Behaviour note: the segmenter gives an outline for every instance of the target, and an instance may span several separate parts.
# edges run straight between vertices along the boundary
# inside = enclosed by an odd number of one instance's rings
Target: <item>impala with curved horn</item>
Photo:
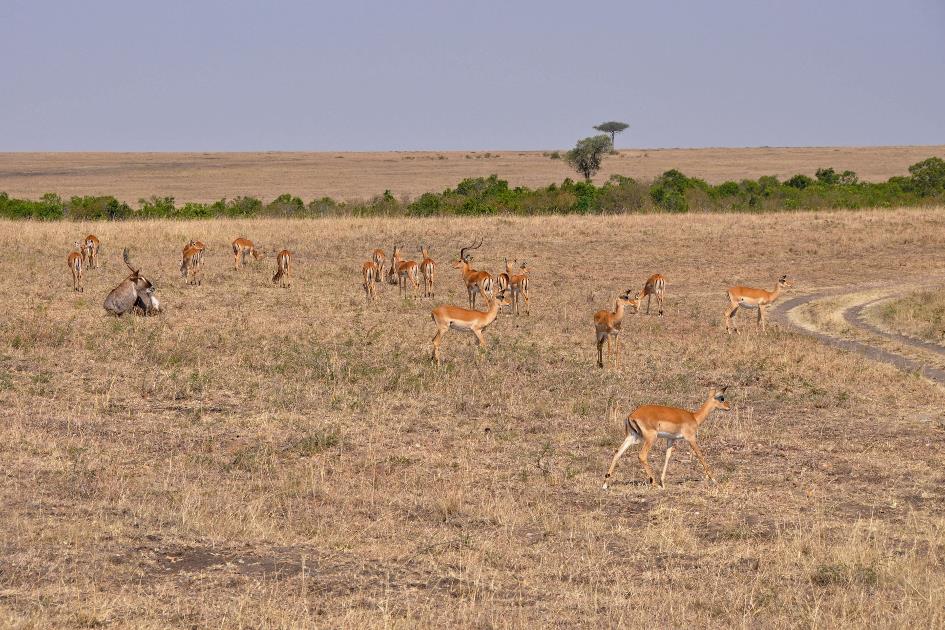
[[[667,468],[676,443],[680,440],[686,440],[699,460],[706,475],[713,483],[717,483],[696,441],[696,431],[715,409],[729,410],[730,406],[725,400],[726,386],[718,390],[712,389],[708,398],[699,409],[694,412],[681,408],[658,405],[646,405],[638,407],[628,415],[624,422],[625,439],[614,456],[605,477],[603,489],[608,488],[610,478],[620,458],[631,445],[643,442],[638,457],[651,485],[655,484],[654,473],[648,461],[648,454],[656,438],[665,438],[668,444],[659,484],[664,486]],[[616,416],[616,407],[613,411]]]
[[[476,294],[481,294],[484,296],[493,292],[493,278],[489,273],[472,269],[470,265],[471,256],[465,252],[469,250],[474,250],[480,248],[483,242],[481,236],[478,241],[469,246],[462,248],[459,254],[459,259],[454,261],[452,266],[456,269],[460,270],[467,290],[469,309],[475,309]]]

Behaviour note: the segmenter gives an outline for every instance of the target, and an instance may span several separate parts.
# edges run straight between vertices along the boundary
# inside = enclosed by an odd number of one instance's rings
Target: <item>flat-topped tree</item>
[[[565,156],[568,163],[585,177],[585,181],[590,181],[591,177],[599,171],[604,155],[612,149],[613,145],[610,138],[604,134],[579,140],[574,149],[570,150]]]
[[[610,134],[611,138],[611,143],[615,145],[615,134],[623,131],[629,127],[629,125],[625,123],[617,121],[609,121],[593,127],[596,130],[601,132]]]

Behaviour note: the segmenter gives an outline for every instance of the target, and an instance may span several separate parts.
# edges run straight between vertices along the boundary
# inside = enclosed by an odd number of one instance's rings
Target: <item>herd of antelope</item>
[[[505,271],[495,275],[472,267],[472,252],[481,247],[483,242],[481,238],[460,250],[451,266],[460,272],[467,294],[467,306],[444,304],[431,309],[431,317],[437,329],[432,341],[432,360],[438,367],[441,363],[440,349],[444,335],[450,328],[473,333],[480,349],[484,344],[483,331],[494,322],[503,306],[509,306],[512,314],[520,314],[520,301],[524,303],[526,316],[530,314],[529,295],[529,269],[525,260],[516,268],[517,260],[505,258]],[[606,490],[619,459],[631,445],[642,443],[638,457],[649,484],[656,484],[656,479],[648,460],[649,451],[659,437],[668,441],[659,484],[664,485],[667,468],[675,446],[681,439],[687,442],[703,467],[706,477],[716,482],[696,440],[696,431],[715,409],[729,410],[724,388],[711,390],[705,403],[696,411],[658,405],[639,406],[623,420],[625,439],[613,457],[602,486]],[[389,265],[384,249],[375,249],[362,265],[362,285],[367,301],[374,302],[380,283],[398,284],[399,296],[418,298],[422,276],[423,297],[433,298],[436,263],[431,257],[429,245],[419,245],[420,262],[403,259],[401,245],[394,244]],[[614,301],[614,310],[600,310],[593,314],[596,337],[598,368],[604,368],[603,347],[606,341],[608,364],[619,370],[619,338],[626,307],[632,307],[637,315],[642,314],[644,298],[649,313],[651,300],[655,297],[658,316],[663,317],[667,280],[660,274],[654,274],[647,279],[642,289],[637,292],[628,289]],[[116,315],[132,312],[148,315],[162,312],[154,285],[132,264],[126,248],[122,259],[132,273],[107,295],[103,308]],[[758,309],[757,323],[762,332],[766,332],[766,311],[792,283],[785,274],[771,291],[737,285],[728,289],[729,306],[723,314],[727,333],[738,332],[733,320],[739,308]],[[67,263],[72,275],[74,292],[83,292],[83,270],[96,268],[101,244],[95,235],[90,234],[84,240],[75,242],[76,250],[67,255]],[[206,244],[192,239],[182,249],[179,274],[190,285],[199,285]],[[231,242],[235,269],[239,269],[250,257],[258,261],[266,256],[248,239],[240,237]],[[272,279],[283,287],[291,287],[290,273],[291,251],[283,249],[276,256],[276,272]],[[478,295],[487,303],[485,312],[475,308]],[[618,412],[615,407],[610,410],[614,421]]]

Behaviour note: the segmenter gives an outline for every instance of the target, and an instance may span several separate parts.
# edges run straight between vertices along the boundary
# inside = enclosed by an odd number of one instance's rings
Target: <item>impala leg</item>
[[[706,475],[712,482],[716,484],[718,483],[713,474],[696,441],[694,436],[692,437],[685,437],[688,443],[699,460],[703,468]]]
[[[442,337],[445,332],[445,328],[438,328],[438,329],[432,340],[433,348],[433,353],[432,358],[435,362],[438,368],[441,362],[440,359],[440,346],[442,342]]]
[[[619,349],[619,335],[614,335],[614,342],[615,346],[614,357],[615,369],[619,369],[619,360],[620,356]]]
[[[525,305],[526,311],[526,315],[530,315],[530,311],[529,298],[527,290],[523,290],[523,297]]]
[[[657,297],[658,306],[659,312],[659,316],[662,317],[664,313],[663,308],[663,296],[661,292]]]
[[[656,436],[655,432],[651,434],[646,434],[643,436],[644,442],[639,453],[638,458],[651,485],[655,485],[655,477],[652,469],[648,461],[648,455]]]
[[[652,298],[652,294],[649,294],[647,297],[647,307],[646,314],[649,314],[650,307],[650,303]]]
[[[669,462],[674,450],[675,446],[675,440],[670,440],[666,452],[663,466],[660,478],[660,486],[665,488],[665,478]]]
[[[738,303],[734,303],[725,313],[726,330],[730,335],[733,327],[736,333],[738,332],[737,328],[733,324],[733,319],[739,307]]]
[[[603,487],[604,491],[608,488],[610,479],[617,465],[618,461],[624,454],[629,447],[639,441],[638,435],[630,433],[615,453],[605,477]]]
[[[598,367],[602,369],[604,367],[603,362],[603,351],[604,335],[598,334],[597,337],[597,350],[598,356],[597,363]]]
[[[759,306],[759,320],[761,325],[762,333],[766,335],[766,307]]]

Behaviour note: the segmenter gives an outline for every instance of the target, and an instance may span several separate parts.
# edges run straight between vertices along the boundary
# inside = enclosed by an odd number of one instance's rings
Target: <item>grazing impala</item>
[[[480,236],[479,242],[460,250],[459,259],[453,262],[453,267],[461,271],[467,291],[469,308],[475,309],[476,294],[491,294],[493,290],[493,281],[492,277],[489,273],[472,269],[469,264],[471,257],[466,250],[477,249],[482,246],[482,240]]]
[[[380,271],[384,269],[384,264],[386,260],[386,252],[382,249],[378,248],[373,250],[372,255],[372,260],[376,266],[378,273],[375,274],[375,282],[379,283],[381,280],[381,275]]]
[[[770,291],[742,286],[738,286],[728,289],[728,295],[730,302],[730,307],[725,314],[726,330],[730,335],[733,328],[737,334],[738,330],[733,324],[733,319],[739,307],[752,308],[758,308],[758,323],[764,334],[766,330],[766,310],[780,295],[784,289],[792,287],[793,283],[788,280],[786,275],[781,275],[774,290]]]
[[[83,257],[82,253],[83,245],[77,241],[74,243],[76,250],[70,253],[67,258],[67,262],[72,274],[74,291],[79,292],[85,292],[82,286],[83,264]]]
[[[424,297],[434,297],[434,281],[435,263],[429,255],[429,246],[420,245],[419,251],[420,251],[422,258],[419,268],[423,277],[424,291]]]
[[[495,296],[488,294],[489,308],[486,312],[449,305],[442,305],[432,309],[431,316],[437,327],[437,331],[432,341],[433,347],[432,359],[440,366],[440,347],[443,336],[449,328],[469,331],[476,336],[480,349],[485,343],[481,332],[496,319],[501,306],[510,304],[507,293],[502,292]]]
[[[380,280],[378,280],[381,274],[381,269],[374,260],[370,260],[363,263],[362,268],[363,286],[367,300],[371,301],[375,300],[376,290],[375,284]]]
[[[182,278],[187,278],[189,285],[200,285],[201,281],[197,276],[200,266],[200,260],[201,250],[192,245],[184,249],[180,267],[180,273]]]
[[[607,343],[608,363],[612,361],[615,368],[619,368],[619,336],[626,305],[631,302],[629,288],[625,294],[616,299],[614,311],[600,310],[594,314],[598,359],[597,364],[599,368],[603,368],[603,346],[605,339]],[[613,353],[611,346],[611,338],[613,338]]]
[[[241,263],[245,263],[246,256],[251,254],[254,259],[259,260],[265,256],[256,249],[252,241],[242,237],[237,237],[232,243],[232,249],[234,256],[234,268],[238,270]]]
[[[608,488],[610,478],[620,458],[631,445],[643,442],[638,457],[651,485],[656,483],[653,471],[648,461],[648,454],[656,438],[665,438],[668,444],[659,485],[664,486],[667,468],[673,451],[677,442],[682,439],[688,443],[699,460],[707,477],[713,482],[717,483],[696,441],[696,433],[699,427],[715,409],[729,410],[729,403],[725,402],[726,386],[718,390],[712,389],[708,398],[699,409],[693,412],[680,408],[657,405],[645,405],[637,408],[624,419],[624,430],[626,438],[615,454],[605,477],[603,489]]]
[[[513,274],[509,271],[509,289],[512,295],[512,309],[513,314],[520,314],[519,300],[520,296],[524,301],[526,310],[526,315],[530,315],[529,298],[528,290],[529,272],[526,260],[521,263],[519,274]]]
[[[394,245],[392,256],[392,268],[395,272],[398,282],[399,294],[406,298],[409,290],[408,283],[412,284],[415,298],[419,291],[419,283],[417,276],[419,264],[412,260],[402,260],[399,253],[399,246]]]
[[[281,282],[281,288],[291,287],[290,270],[291,252],[286,249],[282,249],[278,254],[276,259],[277,263],[277,270],[272,279],[272,283]]]
[[[93,234],[89,234],[84,241],[82,251],[83,261],[84,263],[87,256],[88,260],[88,269],[97,268],[97,260],[100,247],[100,240]]]
[[[660,274],[655,274],[648,278],[643,288],[633,300],[637,315],[641,312],[642,301],[645,297],[647,300],[646,312],[649,313],[650,303],[651,298],[655,296],[657,300],[658,312],[659,316],[663,316],[663,305],[666,282],[665,278]]]

